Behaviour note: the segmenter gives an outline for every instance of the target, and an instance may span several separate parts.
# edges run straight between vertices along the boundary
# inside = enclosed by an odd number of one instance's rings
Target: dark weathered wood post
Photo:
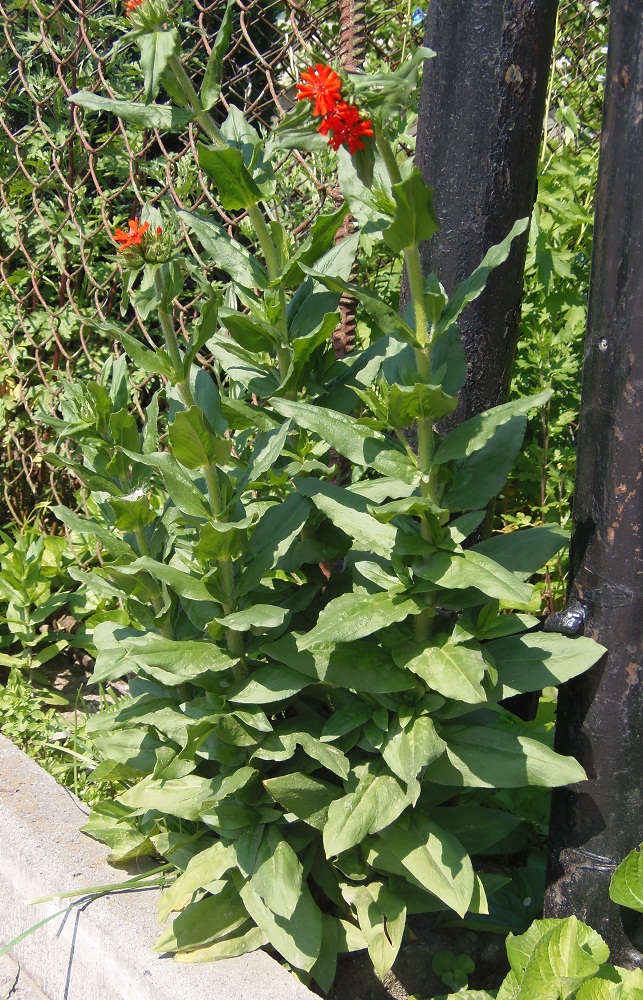
[[[422,248],[424,273],[437,272],[448,293],[474,270],[489,247],[502,240],[517,219],[531,214],[535,197],[537,165],[542,135],[548,75],[555,29],[557,0],[430,0],[426,22],[425,42],[438,56],[425,63],[418,129],[416,160],[427,182],[434,187],[434,203],[442,229]],[[492,275],[485,293],[464,313],[461,325],[470,376],[460,395],[460,407],[446,422],[448,426],[505,400],[514,358],[527,236],[516,241],[510,260]]]
[[[637,917],[609,902],[608,885],[615,865],[643,839],[643,166],[643,0],[613,0],[598,184],[574,508],[570,602],[577,602],[586,612],[585,632],[606,646],[608,653],[592,671],[567,685],[560,691],[556,748],[581,760],[590,781],[553,792],[549,884],[546,908],[547,916],[577,915],[605,936],[615,963],[643,966],[643,955],[632,945],[629,921]]]

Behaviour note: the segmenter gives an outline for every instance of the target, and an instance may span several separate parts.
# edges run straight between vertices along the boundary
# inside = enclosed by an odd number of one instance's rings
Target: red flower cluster
[[[126,0],[125,4],[126,12],[126,16],[129,17],[130,12],[136,9],[144,0]]]
[[[114,237],[115,241],[120,244],[119,251],[123,251],[134,245],[138,245],[142,243],[142,238],[149,228],[149,222],[144,222],[141,226],[137,219],[128,221],[128,226],[129,232],[125,232],[119,228],[116,229]]]
[[[323,117],[317,129],[324,136],[330,135],[329,143],[335,151],[343,144],[347,145],[351,154],[366,147],[362,137],[374,135],[370,119],[362,119],[357,108],[341,99],[341,77],[329,67],[319,63],[302,73],[301,81],[297,85],[297,100],[314,100],[313,115]]]

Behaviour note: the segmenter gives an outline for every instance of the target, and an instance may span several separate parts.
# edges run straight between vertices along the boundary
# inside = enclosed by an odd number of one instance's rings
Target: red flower
[[[353,105],[342,102],[337,105],[333,111],[324,118],[318,127],[318,131],[323,135],[330,134],[329,143],[336,152],[341,144],[346,144],[351,154],[366,147],[361,137],[373,135],[372,122],[368,119],[362,119],[357,108]]]
[[[141,244],[143,236],[149,228],[149,223],[145,222],[140,226],[137,218],[128,222],[129,232],[125,232],[119,228],[116,229],[114,238],[117,243],[121,244],[118,249],[122,251],[132,246]]]
[[[297,100],[307,99],[312,100],[316,103],[313,110],[313,116],[323,116],[328,114],[335,108],[339,101],[341,88],[341,79],[337,73],[328,66],[319,63],[302,73],[301,80],[297,85]]]
[[[142,0],[126,0],[125,4],[126,12],[126,16],[129,17],[129,13],[134,10],[144,1]]]

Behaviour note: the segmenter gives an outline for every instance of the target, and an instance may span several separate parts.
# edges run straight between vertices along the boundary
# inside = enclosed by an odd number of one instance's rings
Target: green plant
[[[112,845],[114,859],[159,853],[181,873],[161,897],[159,919],[178,913],[155,947],[190,962],[237,955],[269,942],[301,976],[329,989],[340,953],[366,947],[379,973],[389,970],[400,946],[408,912],[484,913],[503,877],[475,872],[467,844],[484,825],[488,851],[505,841],[517,823],[507,813],[467,799],[468,790],[557,785],[584,778],[577,761],[559,756],[499,703],[504,697],[571,678],[595,662],[603,650],[589,639],[532,633],[530,576],[567,541],[556,527],[516,531],[464,548],[520,450],[528,410],[547,402],[549,392],[500,406],[468,421],[440,440],[432,424],[453,409],[466,372],[456,321],[527,224],[520,221],[448,300],[436,277],[422,278],[417,244],[436,230],[430,190],[398,145],[426,49],[419,49],[393,73],[342,78],[343,101],[320,124],[302,102],[264,137],[234,107],[220,127],[208,111],[216,101],[225,19],[198,95],[181,64],[179,33],[161,0],[143,0],[130,14],[150,102],[164,85],[174,106],[120,102],[80,92],[72,100],[88,109],[108,109],[134,123],[168,129],[195,121],[206,140],[197,150],[224,210],[246,210],[248,223],[237,242],[211,217],[148,205],[121,249],[128,270],[122,302],[157,316],[165,345],[153,351],[116,326],[112,330],[135,366],[161,382],[140,421],[132,411],[127,357],[107,362],[97,382],[61,381],[60,417],[47,423],[78,450],[70,467],[90,493],[87,516],[56,508],[70,529],[104,546],[104,564],[75,577],[94,593],[118,599],[120,610],[94,628],[95,682],[130,677],[130,698],[86,723],[102,761],[100,772],[131,786],[93,808],[86,831]],[[276,167],[289,150],[317,150],[329,129],[337,145],[345,130],[355,154],[339,149],[340,180],[350,208],[376,240],[406,260],[413,300],[404,318],[368,288],[349,283],[358,236],[334,243],[348,206],[319,219],[299,243],[271,211]],[[203,301],[185,342],[178,338],[173,315],[184,277],[200,270],[183,246],[167,238],[182,225],[227,278],[225,285],[202,281]],[[381,335],[367,348],[336,362],[329,342],[342,293],[354,295]],[[204,343],[214,358],[214,377],[193,364]],[[417,426],[417,454],[403,432]]]
[[[469,974],[475,970],[475,962],[466,954],[455,954],[449,950],[438,950],[432,960],[432,968],[435,974],[441,978],[445,985],[456,990],[467,987]]]
[[[520,936],[508,935],[506,947],[511,969],[497,992],[463,989],[449,996],[446,1000],[555,1000],[643,1000],[643,969],[630,970],[608,964],[609,948],[598,933],[575,917],[536,920],[526,932]],[[615,871],[610,884],[610,894],[612,901],[643,914],[643,854],[640,846],[627,856]]]

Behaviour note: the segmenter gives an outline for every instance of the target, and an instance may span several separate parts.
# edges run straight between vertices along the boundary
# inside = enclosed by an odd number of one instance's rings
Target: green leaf
[[[293,542],[298,538],[312,507],[307,499],[293,493],[288,495],[284,501],[269,508],[260,518],[250,538],[248,556],[251,562],[243,569],[237,589],[238,596],[245,595],[259,585],[262,578],[276,566],[280,558],[289,551]],[[277,441],[281,441],[281,434],[277,430]]]
[[[149,776],[120,795],[116,801],[141,814],[150,809],[154,809],[187,820],[196,821],[200,819],[202,804],[213,794],[217,779],[210,779],[191,774],[181,778],[165,780],[157,780]]]
[[[221,841],[217,841],[191,858],[184,872],[166,889],[160,895],[157,911],[159,923],[163,923],[172,912],[182,910],[196,891],[220,879],[234,864],[234,855]]]
[[[177,108],[170,105],[150,105],[106,98],[88,91],[80,91],[69,96],[68,100],[72,103],[92,111],[106,111],[132,124],[144,129],[151,128],[166,132],[183,131],[185,127],[195,116],[192,112]]]
[[[402,941],[406,923],[406,907],[403,902],[383,884],[379,882],[371,882],[365,886],[348,886],[343,889],[344,898],[356,910],[361,930],[367,942],[369,955],[378,975],[383,979],[390,970],[398,954]]]
[[[485,288],[490,272],[504,262],[510,254],[512,242],[516,237],[525,232],[529,224],[529,218],[524,218],[516,222],[505,239],[501,243],[491,247],[476,270],[466,279],[457,286],[438,323],[435,334],[436,338],[440,336],[455,321],[467,304],[476,299]]]
[[[322,942],[319,957],[312,969],[310,974],[324,994],[330,990],[336,975],[339,944],[339,920],[330,914],[322,913]]]
[[[409,803],[398,780],[392,776],[384,774],[377,775],[367,774],[359,782],[355,791],[331,802],[328,808],[328,820],[323,832],[324,849],[327,857],[337,855],[362,842],[366,836],[382,830],[396,820]]]
[[[229,696],[232,702],[242,704],[268,704],[285,700],[297,694],[310,684],[311,680],[296,671],[283,666],[271,665],[257,668],[236,694]]]
[[[148,572],[154,581],[160,581],[171,587],[179,596],[198,601],[211,601],[211,596],[201,579],[175,567],[145,556],[137,559],[125,566],[109,567],[111,573],[128,576],[136,576],[142,572]]]
[[[334,526],[338,527],[352,539],[356,548],[389,558],[396,541],[398,532],[395,527],[382,524],[369,513],[369,504],[367,500],[342,488],[311,478],[296,478],[295,483],[298,493],[311,498],[316,507],[326,515]],[[402,589],[401,582],[398,589]]]
[[[228,50],[231,34],[233,29],[235,4],[233,0],[228,0],[206,67],[199,97],[201,105],[204,111],[210,110],[219,99],[223,72],[223,59]]]
[[[193,406],[185,411],[179,411],[169,429],[169,439],[173,455],[185,468],[194,469],[227,464],[230,460],[231,441],[216,436],[205,426],[203,414],[199,407]]]
[[[559,755],[537,740],[484,726],[451,725],[442,734],[447,743],[446,754],[427,768],[426,776],[430,781],[451,786],[507,788],[535,785],[546,787],[554,787],[586,780],[585,772],[575,758]]]
[[[494,698],[501,699],[525,692],[541,690],[545,687],[558,685],[578,675],[593,666],[607,650],[588,637],[569,638],[558,634],[537,632],[524,635],[514,635],[490,641],[484,645],[485,653],[490,655],[498,673],[499,690],[494,691]]]
[[[292,419],[299,426],[316,434],[325,442],[356,464],[370,466],[383,475],[409,479],[417,474],[417,468],[406,455],[397,449],[391,447],[390,442],[379,432],[363,426],[355,422],[354,418],[322,407],[283,399],[272,399],[272,406],[279,413]]]
[[[158,349],[153,351],[142,345],[139,341],[124,330],[115,331],[115,336],[120,342],[135,365],[145,372],[158,374],[171,379],[175,374],[171,363],[166,351]]]
[[[385,693],[405,691],[414,686],[414,677],[408,672],[397,668],[391,661],[390,651],[378,648],[371,643],[348,643],[341,645],[330,644],[305,651],[298,649],[297,643],[301,637],[291,633],[272,643],[263,646],[263,652],[286,664],[309,678],[342,687],[369,693]]]
[[[248,882],[240,888],[240,895],[249,913],[268,938],[270,943],[290,965],[297,969],[310,971],[319,957],[322,940],[322,914],[314,901],[306,884],[302,884],[302,891],[292,916],[288,919],[274,914]]]
[[[155,943],[152,950],[157,953],[170,953],[201,948],[240,929],[248,921],[248,914],[234,885],[229,882],[220,882],[216,890],[212,887],[215,894],[188,904],[186,908],[159,937]]]
[[[432,815],[436,822],[444,829],[454,835],[468,852],[473,854],[492,853],[489,849],[506,840],[522,823],[520,818],[501,810],[484,807],[472,802],[459,805],[435,808]]]
[[[254,869],[249,884],[267,906],[275,915],[288,919],[292,918],[300,899],[302,889],[303,869],[295,853],[274,824],[270,824],[264,827],[261,841],[257,852]]]
[[[445,697],[469,704],[481,704],[487,700],[487,695],[482,686],[482,682],[487,666],[481,652],[461,644],[453,644],[448,641],[441,646],[430,645],[416,652],[413,648],[394,651],[394,660],[398,665],[414,672],[432,689]]]
[[[198,143],[198,162],[201,169],[212,179],[218,190],[220,203],[225,210],[234,211],[252,207],[262,199],[262,193],[245,165],[242,152],[234,147],[218,148],[210,148]]]
[[[161,79],[171,57],[180,51],[180,37],[177,29],[172,27],[165,30],[150,31],[138,34],[136,40],[141,53],[141,69],[144,79],[145,102],[148,104],[156,98],[160,89]]]
[[[267,792],[285,809],[318,830],[323,830],[327,821],[329,805],[336,799],[343,797],[344,793],[342,789],[317,777],[299,772],[264,779],[263,785]]]
[[[419,614],[424,607],[413,598],[381,592],[376,594],[358,593],[346,594],[332,600],[322,611],[314,628],[296,641],[300,651],[306,650],[318,644],[337,642],[354,641],[403,620],[409,615]]]
[[[613,902],[643,914],[643,843],[639,847],[630,852],[617,868],[612,877],[610,884],[610,897]]]
[[[378,839],[383,843],[374,847],[373,863],[388,870],[386,866],[392,862],[393,868],[407,874],[424,889],[434,895],[462,917],[466,914],[474,892],[475,880],[470,859],[456,838],[428,819],[413,816],[407,830],[398,823],[381,833]]]
[[[433,722],[428,715],[417,715],[403,728],[398,718],[393,719],[388,728],[382,750],[384,760],[393,773],[406,783],[408,795],[411,805],[415,805],[420,793],[420,785],[418,777],[425,767],[444,752],[446,744],[437,733]]]
[[[480,509],[498,494],[504,485],[522,444],[527,423],[527,417],[518,415],[510,418],[506,423],[499,426],[484,446],[469,457],[458,461],[452,469],[452,479],[441,499],[441,503],[454,511],[472,509]]]
[[[240,934],[227,937],[201,949],[175,954],[175,961],[185,963],[217,961],[240,956],[256,950],[269,943],[267,936],[260,928],[250,925],[249,929]]]
[[[426,384],[416,384],[412,386],[394,385],[390,387],[388,398],[388,411],[389,421],[395,429],[410,427],[418,417],[434,420],[438,420],[452,412],[457,407],[457,398],[445,393],[441,386],[437,386]]]
[[[471,547],[470,551],[479,553],[492,559],[522,579],[526,579],[544,567],[547,562],[569,543],[569,533],[564,529],[552,523],[499,533]]]
[[[558,1000],[559,996],[569,997],[584,981],[597,973],[600,967],[609,958],[609,948],[595,931],[573,916],[557,922],[535,944],[525,967],[520,982],[520,996],[526,1000]],[[507,940],[507,951],[514,971],[515,955],[513,951],[514,940]]]
[[[236,342],[246,350],[257,352],[270,352],[275,346],[277,340],[276,331],[274,327],[248,314],[239,313],[235,310],[224,307],[219,310],[219,316],[221,323],[227,330]]]
[[[512,417],[525,414],[531,409],[542,406],[551,398],[552,390],[548,389],[536,395],[529,397],[524,397],[490,409],[467,420],[460,424],[443,439],[438,446],[434,458],[434,463],[442,463],[455,459],[464,459],[481,449],[490,441],[497,429],[508,422]]]
[[[52,512],[73,531],[83,534],[98,541],[102,547],[113,556],[119,559],[131,559],[136,557],[134,550],[111,529],[92,518],[86,518],[61,505],[52,506]]]
[[[486,556],[470,549],[460,553],[439,552],[430,555],[426,563],[416,570],[418,575],[448,589],[464,589],[475,587],[488,597],[521,605],[530,603],[532,587],[518,580],[514,574]]]
[[[258,633],[282,625],[288,613],[288,609],[274,605],[262,604],[256,604],[246,609],[217,619],[220,624],[235,631],[243,632],[255,629]]]
[[[395,203],[395,214],[391,223],[382,233],[385,242],[393,251],[401,251],[429,239],[439,228],[433,205],[433,189],[426,184],[419,169],[416,166],[405,180],[393,185],[392,192]]]
[[[346,202],[338,211],[330,215],[320,215],[313,224],[306,239],[297,250],[286,267],[282,279],[285,288],[298,285],[305,279],[299,263],[309,266],[312,266],[335,245],[335,237],[348,212],[348,206]]]
[[[233,240],[221,226],[209,219],[184,211],[178,211],[178,217],[197,237],[206,251],[210,254],[217,267],[227,272],[233,280],[243,287],[265,289],[269,287],[270,281],[267,272],[258,260],[240,245],[237,241]]]

